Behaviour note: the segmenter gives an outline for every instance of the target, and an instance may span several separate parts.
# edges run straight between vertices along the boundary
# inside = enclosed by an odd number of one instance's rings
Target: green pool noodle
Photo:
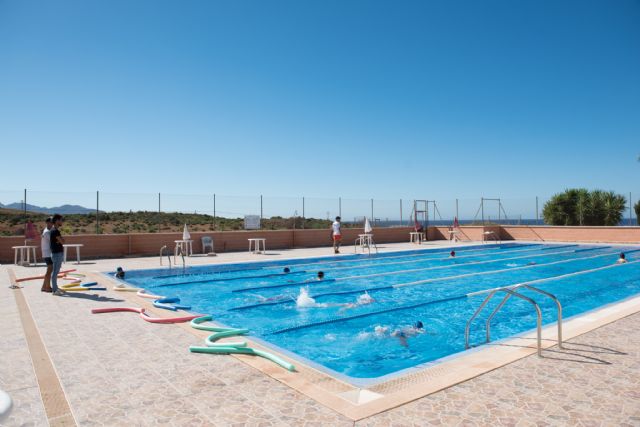
[[[244,347],[239,348],[237,347],[221,347],[223,346],[210,347],[190,346],[189,351],[196,353],[221,354],[245,354],[259,356],[267,359],[292,372],[295,371],[295,366],[272,354],[261,350]]]

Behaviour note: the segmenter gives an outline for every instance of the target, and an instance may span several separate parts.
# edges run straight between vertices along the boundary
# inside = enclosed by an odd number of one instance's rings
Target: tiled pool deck
[[[233,357],[192,354],[187,351],[189,345],[201,343],[199,339],[179,325],[157,325],[141,321],[134,314],[92,315],[89,309],[103,306],[132,305],[121,292],[99,292],[100,298],[81,294],[57,298],[40,292],[40,281],[23,283],[20,290],[9,289],[11,269],[19,278],[39,274],[45,269],[4,266],[0,267],[0,388],[9,392],[15,402],[9,418],[1,421],[2,425],[190,425],[248,425],[252,426],[291,425],[317,426],[504,425],[640,425],[640,313],[631,315],[569,340],[564,350],[546,349],[544,358],[531,356],[414,401],[355,422]],[[221,255],[215,258],[191,258],[189,264],[327,255],[327,248],[280,251],[278,255],[255,256],[237,253]],[[158,258],[91,261],[76,267],[87,272],[113,270],[118,264],[127,269],[158,267]],[[408,244],[386,245],[386,251],[416,248]],[[65,396],[52,394],[58,381]]]

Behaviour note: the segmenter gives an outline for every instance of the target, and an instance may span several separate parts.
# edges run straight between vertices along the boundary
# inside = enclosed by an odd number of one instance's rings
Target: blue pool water
[[[182,304],[191,305],[194,312],[213,315],[215,320],[227,326],[249,328],[255,337],[354,380],[377,378],[463,351],[465,324],[487,294],[467,295],[479,291],[541,279],[535,286],[557,296],[563,306],[563,315],[567,318],[640,293],[640,261],[640,249],[636,247],[618,247],[583,245],[510,244],[456,247],[456,258],[449,258],[449,248],[389,253],[372,256],[333,257],[266,262],[136,271],[127,272],[126,281],[156,294],[181,297]],[[535,328],[536,317],[533,308],[524,301],[511,299],[492,321],[492,339],[503,339]],[[554,302],[526,289],[519,290],[541,306],[545,325],[554,322],[557,315]],[[484,337],[484,320],[501,298],[495,298],[471,328],[471,343],[482,344]],[[407,330],[418,320],[424,324],[424,333],[413,335]],[[630,263],[610,268],[598,269],[614,265],[620,252],[625,252]],[[325,280],[316,280],[317,271],[325,272]],[[300,298],[301,292],[306,292],[316,301]],[[356,304],[368,296],[373,300],[366,304]],[[403,339],[393,332],[403,331],[407,337]],[[305,302],[310,306],[300,306],[296,301]],[[283,273],[284,266],[292,271],[287,274]]]

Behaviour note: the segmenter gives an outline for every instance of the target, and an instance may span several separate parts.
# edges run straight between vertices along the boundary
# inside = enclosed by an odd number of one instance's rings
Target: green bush
[[[640,226],[640,201],[638,201],[634,206],[634,208],[636,215],[637,222]]]
[[[577,225],[600,226],[616,226],[621,222],[626,204],[626,198],[622,195],[610,191],[579,189],[568,189],[561,193],[554,195],[545,205],[543,209],[543,217],[546,224],[553,225],[559,225],[572,226]]]

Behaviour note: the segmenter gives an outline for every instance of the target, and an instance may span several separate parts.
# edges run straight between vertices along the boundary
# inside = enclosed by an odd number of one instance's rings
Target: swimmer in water
[[[119,279],[124,279],[125,277],[125,273],[122,267],[117,267],[116,274],[115,272],[115,277]]]
[[[351,309],[360,306],[371,304],[375,302],[375,299],[368,294],[369,293],[365,291],[365,293],[358,296],[358,297],[355,303],[348,303],[344,304],[340,310],[340,312],[341,312],[347,309]]]
[[[455,258],[456,254],[456,253],[453,249],[450,253],[450,258]]]
[[[526,264],[529,266],[536,265],[536,262],[532,261]]]
[[[377,325],[374,329],[374,334],[379,337],[382,337],[388,335],[389,330],[390,329],[386,326]]]
[[[413,326],[405,327],[398,329],[394,330],[391,334],[391,336],[397,338],[403,347],[408,347],[407,339],[415,336],[419,334],[423,334],[425,332],[423,323],[421,321],[417,321]]]
[[[323,280],[325,275],[323,271],[319,271],[317,274],[317,280]]]
[[[286,274],[290,273],[290,269],[289,267],[285,267],[283,270],[284,273]]]
[[[625,253],[620,253],[618,260],[617,259],[616,264],[620,264],[627,263],[626,257]]]
[[[259,301],[260,303],[273,302],[287,300],[287,299],[291,299],[293,298],[289,295],[284,295],[284,294],[271,297],[265,297],[261,295],[257,294],[250,294],[256,297]]]

